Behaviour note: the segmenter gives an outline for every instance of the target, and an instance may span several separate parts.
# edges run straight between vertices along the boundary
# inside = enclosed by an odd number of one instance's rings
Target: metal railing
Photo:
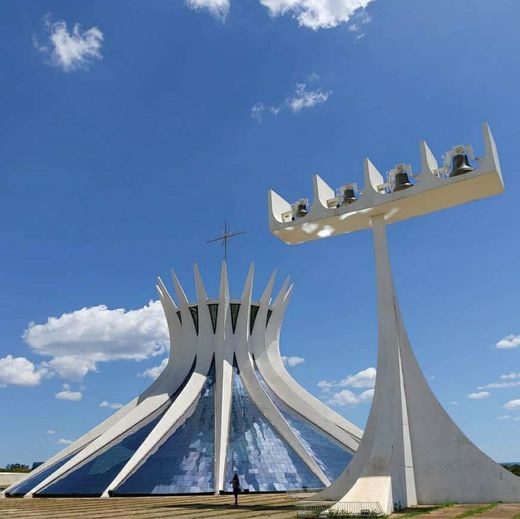
[[[303,501],[296,504],[297,512],[296,514],[298,518],[337,518],[360,517],[379,517],[385,514],[379,502],[351,502],[319,501]]]

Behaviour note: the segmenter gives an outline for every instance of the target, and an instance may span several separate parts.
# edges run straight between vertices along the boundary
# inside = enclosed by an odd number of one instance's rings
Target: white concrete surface
[[[376,266],[378,320],[378,352],[376,385],[371,410],[360,446],[348,467],[340,477],[318,495],[318,499],[357,503],[373,503],[389,514],[394,508],[451,501],[462,503],[477,503],[495,501],[520,502],[520,479],[497,464],[478,449],[460,430],[444,410],[431,391],[414,356],[402,319],[391,273],[386,236],[386,225],[406,219],[500,193],[504,190],[496,146],[488,125],[483,124],[485,154],[474,171],[458,176],[448,178],[436,175],[437,163],[426,143],[421,143],[422,170],[413,186],[398,192],[388,193],[380,189],[385,180],[369,160],[365,160],[365,188],[358,201],[329,209],[327,202],[334,192],[317,176],[314,182],[314,202],[305,217],[295,216],[293,222],[286,214],[291,205],[271,190],[269,198],[271,232],[287,243],[300,243],[368,228],[373,231]]]
[[[483,124],[483,131],[485,154],[474,171],[470,173],[449,178],[444,178],[434,173],[439,166],[425,141],[420,143],[421,170],[415,177],[416,182],[411,188],[391,193],[382,193],[380,187],[384,182],[383,177],[371,161],[366,159],[364,165],[364,187],[358,199],[353,203],[331,208],[326,203],[333,191],[317,174],[314,178],[314,200],[306,216],[287,221],[284,216],[292,206],[275,192],[270,190],[268,198],[270,230],[273,234],[286,243],[296,244],[371,228],[371,217],[384,213],[386,223],[390,224],[504,192],[504,188],[496,146],[488,124]]]
[[[79,468],[142,426],[164,413],[160,420],[103,493],[103,497],[107,497],[129,478],[190,415],[203,387],[213,361],[215,366],[215,448],[214,479],[217,493],[223,489],[232,395],[233,359],[236,359],[243,383],[251,399],[274,428],[298,455],[316,477],[326,486],[331,483],[302,444],[258,380],[253,357],[258,360],[257,366],[267,385],[287,405],[305,419],[342,444],[351,452],[355,452],[360,442],[362,431],[303,390],[284,369],[280,353],[280,331],[292,286],[287,281],[272,305],[270,299],[275,279],[273,274],[260,302],[252,302],[254,268],[250,268],[241,299],[230,300],[226,263],[221,268],[219,299],[208,299],[198,268],[194,267],[198,314],[198,332],[193,321],[188,298],[174,273],[173,280],[177,304],[173,300],[164,283],[159,279],[157,287],[168,324],[171,345],[169,362],[161,375],[145,392],[108,420],[73,444],[75,449],[66,449],[52,459],[60,460],[69,453],[77,452],[71,459],[28,492],[25,497],[30,497]],[[233,330],[230,303],[240,304],[235,330]],[[250,330],[251,304],[259,305],[259,309],[252,332]],[[211,320],[210,304],[219,304],[215,331]],[[272,312],[270,320],[266,325],[268,311]],[[181,321],[176,313],[180,311]]]

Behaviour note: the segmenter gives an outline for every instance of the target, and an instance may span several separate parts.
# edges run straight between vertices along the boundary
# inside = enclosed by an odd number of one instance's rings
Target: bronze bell
[[[475,169],[470,165],[468,156],[465,154],[458,154],[453,156],[452,163],[452,167],[450,177],[452,177],[468,173]]]
[[[296,210],[296,215],[299,217],[303,217],[307,215],[308,213],[307,204],[302,202],[303,203],[298,203]]]
[[[357,199],[354,189],[352,187],[348,187],[344,189],[343,193],[342,204],[349,204],[355,202]]]
[[[413,185],[410,181],[407,173],[402,171],[395,174],[395,186],[393,190],[394,192],[403,190],[408,188],[412,186]]]

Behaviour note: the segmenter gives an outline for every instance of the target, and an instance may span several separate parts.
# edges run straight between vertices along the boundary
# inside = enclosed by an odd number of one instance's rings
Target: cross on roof
[[[224,258],[227,262],[227,244],[228,240],[232,238],[245,233],[245,231],[233,232],[229,229],[228,230],[227,221],[225,221],[224,229],[221,232],[221,236],[207,241],[206,243],[222,242],[221,244],[224,248]]]

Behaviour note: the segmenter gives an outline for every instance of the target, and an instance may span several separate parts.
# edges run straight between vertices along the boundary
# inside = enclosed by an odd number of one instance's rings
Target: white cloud
[[[374,393],[374,389],[369,389],[365,391],[360,394],[356,394],[351,391],[352,390],[346,389],[341,390],[341,391],[334,393],[328,401],[329,404],[339,406],[344,406],[349,405],[353,406],[362,403],[366,403],[371,401]]]
[[[323,380],[318,383],[318,387],[324,391],[329,391],[333,388],[349,387],[358,388],[374,388],[375,384],[377,371],[374,367],[369,367],[353,375],[349,375],[345,378],[338,381],[334,380]]]
[[[61,438],[55,442],[58,444],[63,445],[69,445],[73,443],[73,441],[68,439]]]
[[[146,378],[150,378],[154,380],[158,378],[158,377],[166,367],[168,363],[168,358],[164,358],[161,364],[148,369],[138,375],[138,376]]]
[[[500,379],[505,380],[513,380],[517,378],[520,379],[520,373],[519,373],[511,372],[513,373],[505,374],[500,376]]]
[[[76,401],[78,401],[82,399],[82,393],[79,391],[72,391],[69,385],[68,384],[64,384],[63,386],[63,390],[59,392],[55,395],[55,398],[59,400]]]
[[[459,406],[460,404],[456,401],[452,401],[451,400],[450,405],[456,406]]]
[[[107,401],[103,400],[99,405],[99,407],[104,408],[115,409],[119,409],[123,407],[123,404],[119,403],[111,403]]]
[[[349,405],[357,405],[363,403],[370,402],[373,398],[376,376],[377,372],[375,368],[369,367],[345,378],[338,381],[334,380],[323,380],[318,382],[318,386],[323,392],[328,393],[335,388],[369,388],[360,393],[355,393],[349,389],[343,389],[334,393],[328,398],[327,402],[332,405],[342,406]]]
[[[503,407],[509,410],[513,410],[520,409],[520,399],[516,399],[508,402]]]
[[[482,386],[478,386],[478,389],[499,389],[515,387],[520,386],[520,379],[519,381],[509,382],[502,382],[490,383]]]
[[[310,108],[327,101],[332,91],[325,91],[320,89],[312,90],[308,90],[306,83],[298,83],[292,96],[287,100],[287,104],[294,113],[300,112],[303,108]]]
[[[93,371],[93,372],[97,371],[96,367],[96,363],[93,359],[83,358],[79,355],[74,355],[70,356],[56,357],[50,361],[43,364],[49,369],[50,373],[57,373],[61,378],[69,380],[81,380],[88,372]]]
[[[356,388],[372,388],[375,386],[376,374],[376,368],[370,367],[366,369],[359,372],[354,375],[350,375],[346,378],[340,381],[340,385],[348,387],[350,386]]]
[[[520,346],[520,335],[508,335],[496,343],[496,348],[501,349],[511,349],[516,348]]]
[[[251,109],[251,117],[261,123],[267,115],[277,116],[281,112],[285,110],[290,110],[294,113],[298,113],[305,108],[310,108],[327,101],[332,92],[324,90],[320,88],[309,89],[307,86],[308,83],[314,83],[320,80],[318,74],[313,73],[307,76],[306,82],[297,83],[291,95],[281,103],[277,105],[266,104],[262,102],[255,103]]]
[[[276,116],[280,113],[281,109],[280,107],[271,106],[269,105],[265,105],[262,103],[257,103],[251,107],[251,116],[258,121],[261,122],[266,114],[270,114]]]
[[[502,415],[497,417],[497,420],[506,420],[511,418],[510,415]]]
[[[497,382],[491,383],[484,385],[478,386],[478,390],[489,389],[499,389],[510,388],[520,386],[520,373],[513,372],[501,375],[500,378],[501,382]]]
[[[356,34],[356,40],[362,39],[365,35],[362,31],[363,27],[364,26],[371,22],[371,16],[365,10],[361,10],[352,17],[351,18],[351,22],[348,27],[348,31]]]
[[[301,364],[305,362],[305,359],[301,357],[297,356],[282,356],[282,359],[284,363],[290,367],[294,367]]]
[[[347,23],[360,9],[364,9],[370,4],[372,0],[260,0],[260,3],[268,9],[271,16],[280,16],[288,14],[297,20],[300,26],[306,27],[315,30],[326,28],[333,28],[343,23]]]
[[[52,430],[47,430],[46,433],[48,435],[52,435],[56,434],[56,431]]]
[[[230,6],[230,0],[186,0],[187,5],[192,9],[200,10],[203,9],[208,11],[215,17],[219,19],[224,20],[229,12]]]
[[[60,20],[56,22],[51,22],[50,17],[46,16],[44,20],[48,34],[46,36],[46,41],[43,45],[35,39],[34,43],[37,49],[48,56],[51,64],[60,68],[65,72],[69,72],[82,69],[87,70],[94,61],[102,59],[101,51],[103,40],[103,34],[100,29],[94,26],[83,32],[80,25],[76,22],[69,33],[65,20]]]
[[[150,301],[148,305],[136,310],[108,309],[104,304],[63,314],[59,317],[49,317],[45,324],[30,323],[22,337],[35,353],[52,358],[44,365],[51,371],[68,380],[79,380],[90,371],[96,371],[96,363],[117,360],[142,360],[164,353],[168,347],[168,332],[160,301]]]
[[[490,393],[486,391],[479,391],[481,392],[477,392],[471,393],[467,395],[469,399],[473,399],[478,400],[486,398],[490,396]]]
[[[42,378],[46,373],[46,369],[43,367],[37,367],[30,361],[23,357],[14,357],[10,354],[5,357],[0,359],[0,387],[4,387],[8,385],[31,386],[35,386],[39,384]]]
[[[335,383],[330,381],[324,380],[322,380],[317,383],[318,387],[323,391],[328,391],[331,389],[335,386]]]

